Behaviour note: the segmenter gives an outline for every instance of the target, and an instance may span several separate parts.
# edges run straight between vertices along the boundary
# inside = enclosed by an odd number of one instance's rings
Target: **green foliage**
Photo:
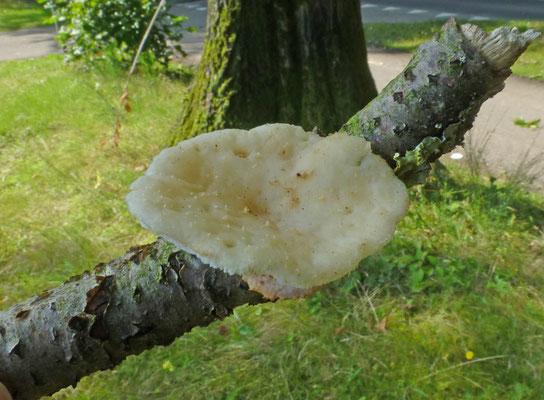
[[[411,207],[391,242],[382,252],[362,262],[358,270],[307,299],[239,308],[232,316],[219,323],[193,330],[167,347],[159,347],[130,358],[113,371],[99,372],[53,396],[57,399],[318,399],[479,399],[541,399],[544,387],[544,196],[511,183],[468,174],[464,169],[450,165],[434,172],[426,185],[410,189]],[[153,240],[153,236],[129,215],[124,200],[129,185],[170,139],[172,122],[179,113],[179,95],[185,87],[181,81],[161,77],[134,76],[131,100],[133,112],[125,116],[119,149],[111,144],[117,101],[124,82],[119,70],[81,71],[65,66],[58,56],[41,59],[0,63],[0,243],[0,305],[1,309],[50,287],[56,286],[74,274],[124,253],[132,245]]]
[[[364,284],[370,287],[375,287],[386,284],[392,285],[403,293],[428,293],[432,291],[440,291],[470,288],[482,273],[482,268],[474,258],[463,259],[456,257],[450,258],[432,255],[422,249],[421,243],[413,244],[407,243],[403,246],[397,246],[401,252],[389,257],[384,255],[371,257],[363,261],[360,268],[365,272]],[[407,253],[407,249],[412,250]]]
[[[446,257],[439,255],[433,255],[423,250],[421,243],[402,243],[398,240],[380,255],[367,258],[361,262],[360,269],[364,275],[359,272],[354,273],[355,278],[360,278],[361,283],[370,288],[379,287],[385,285],[390,286],[395,293],[408,295],[419,293],[454,293],[466,290],[477,290],[482,287],[493,288],[505,292],[510,289],[509,280],[513,275],[508,271],[494,270],[489,265],[482,265],[474,258]]]
[[[423,21],[425,22],[403,23],[398,23],[394,24],[386,23],[373,23],[365,24],[365,35],[368,45],[378,47],[403,51],[413,52],[422,43],[429,40],[433,35],[440,31],[444,21]],[[544,35],[541,35],[527,50],[512,67],[512,71],[517,75],[533,79],[544,81]],[[497,20],[495,21],[461,21],[461,23],[468,22],[479,26],[488,32],[500,26],[506,25],[519,27],[521,31],[532,29],[539,31],[544,31],[544,21]]]
[[[159,2],[155,0],[75,0],[67,2],[62,0],[38,0],[47,8],[55,8],[55,16],[52,20],[59,22],[61,26],[57,39],[62,47],[67,61],[82,60],[89,64],[99,61],[106,61],[123,68],[128,68],[132,61]],[[159,69],[163,67],[167,67],[174,52],[183,53],[179,44],[172,47],[167,41],[178,42],[182,37],[183,28],[182,24],[186,17],[176,17],[168,12],[170,7],[167,3],[161,11],[148,37],[143,51],[140,57],[140,62],[151,69]]]
[[[525,119],[520,117],[521,118],[517,118],[514,120],[514,124],[521,127],[526,128],[536,129],[540,127],[540,124],[541,120],[539,119],[534,120],[530,121],[526,121]]]

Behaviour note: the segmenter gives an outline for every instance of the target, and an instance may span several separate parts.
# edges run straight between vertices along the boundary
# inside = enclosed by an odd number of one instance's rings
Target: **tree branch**
[[[137,354],[156,345],[165,345],[197,326],[205,326],[216,320],[226,318],[236,306],[266,302],[259,293],[250,291],[240,276],[231,276],[205,265],[195,257],[181,252],[174,252],[171,244],[160,239],[155,243],[135,248],[119,258],[73,278],[61,286],[0,312],[0,378],[16,399],[34,399],[51,394],[68,385],[75,385],[79,379],[95,371],[114,367],[130,354]],[[385,158],[407,184],[421,182],[429,168],[430,163],[462,141],[480,106],[485,100],[502,89],[504,80],[510,73],[508,68],[538,34],[530,33],[519,34],[506,29],[490,36],[472,27],[459,28],[454,21],[449,21],[438,36],[421,47],[405,70],[368,106],[347,122],[343,129],[352,134],[363,136],[372,142],[373,150]]]
[[[432,162],[462,143],[466,132],[471,128],[476,115],[483,103],[504,88],[504,80],[511,74],[510,67],[539,34],[531,30],[520,34],[516,28],[501,27],[489,35],[474,25],[459,26],[454,19],[450,19],[432,40],[421,45],[405,69],[383,89],[380,95],[354,116],[341,129],[353,135],[362,136],[372,143],[373,152],[383,157],[408,186],[424,182]]]
[[[247,284],[238,276],[232,276],[204,264],[195,257],[182,252],[172,252],[174,246],[160,238],[156,243],[131,249],[127,254],[106,264],[99,264],[93,270],[72,278],[61,286],[18,304],[0,313],[0,378],[16,399],[34,399],[54,393],[61,388],[75,384],[83,377],[95,371],[113,368],[131,354],[137,354],[156,345],[167,345],[196,326],[206,326],[212,322],[230,315],[234,308],[246,304],[257,304],[265,301],[260,294],[248,290]]]

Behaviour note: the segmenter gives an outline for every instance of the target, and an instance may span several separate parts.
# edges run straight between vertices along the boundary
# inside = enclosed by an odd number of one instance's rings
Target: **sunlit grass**
[[[433,35],[439,31],[445,21],[424,21],[426,22],[404,23],[369,23],[364,26],[367,43],[372,46],[395,50],[412,52],[422,43],[429,40]],[[533,79],[544,81],[544,35],[541,35],[527,50],[518,60],[512,68],[514,74]],[[520,30],[533,29],[541,32],[544,31],[544,21],[534,21],[513,20],[509,21],[493,21],[469,22],[480,26],[488,32],[500,26],[517,26]]]
[[[54,397],[61,399],[520,399],[540,399],[544,389],[544,211],[544,197],[520,186],[470,175],[463,169],[451,165],[449,171],[439,170],[426,186],[410,190],[411,209],[397,231],[394,240],[380,254],[363,261],[358,270],[308,299],[241,308],[224,322],[196,329],[168,346],[157,348],[127,360],[113,371],[100,372],[84,379],[76,389],[63,390]],[[168,143],[186,85],[168,78],[135,76],[130,94],[132,113],[125,116],[119,149],[111,143],[116,107],[124,83],[123,76],[110,72],[87,72],[65,67],[57,56],[44,59],[0,63],[0,299],[2,308],[59,283],[78,272],[124,253],[131,245],[148,242],[154,238],[129,215],[124,200],[128,187],[154,155]]]
[[[47,25],[43,22],[52,15],[35,1],[11,0],[2,0],[0,3],[0,32],[5,31],[9,31],[27,28],[33,28]]]
[[[124,77],[100,72],[84,72],[65,67],[60,57],[53,56],[46,59],[0,63],[0,185],[1,189],[0,226],[0,302],[11,303],[36,291],[59,283],[69,275],[90,267],[99,261],[124,253],[132,243],[150,241],[153,237],[128,215],[124,200],[129,185],[141,172],[153,156],[167,143],[185,87],[183,83],[159,77],[134,78],[130,95],[133,113],[124,117],[119,149],[113,145],[112,138],[117,103],[122,91]]]

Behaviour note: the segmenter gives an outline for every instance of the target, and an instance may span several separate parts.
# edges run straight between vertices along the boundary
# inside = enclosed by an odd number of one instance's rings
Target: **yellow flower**
[[[468,360],[472,360],[474,357],[474,353],[471,351],[467,351],[465,355],[466,359]]]

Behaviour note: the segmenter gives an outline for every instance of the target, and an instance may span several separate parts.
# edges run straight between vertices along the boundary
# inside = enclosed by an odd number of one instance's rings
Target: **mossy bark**
[[[208,0],[207,34],[202,59],[191,88],[183,104],[179,127],[173,139],[174,143],[201,133],[224,128],[237,128],[246,129],[266,123],[281,122],[296,124],[310,130],[316,126],[323,132],[332,132],[340,128],[347,119],[376,96],[377,92],[368,67],[359,1],[355,0]]]

